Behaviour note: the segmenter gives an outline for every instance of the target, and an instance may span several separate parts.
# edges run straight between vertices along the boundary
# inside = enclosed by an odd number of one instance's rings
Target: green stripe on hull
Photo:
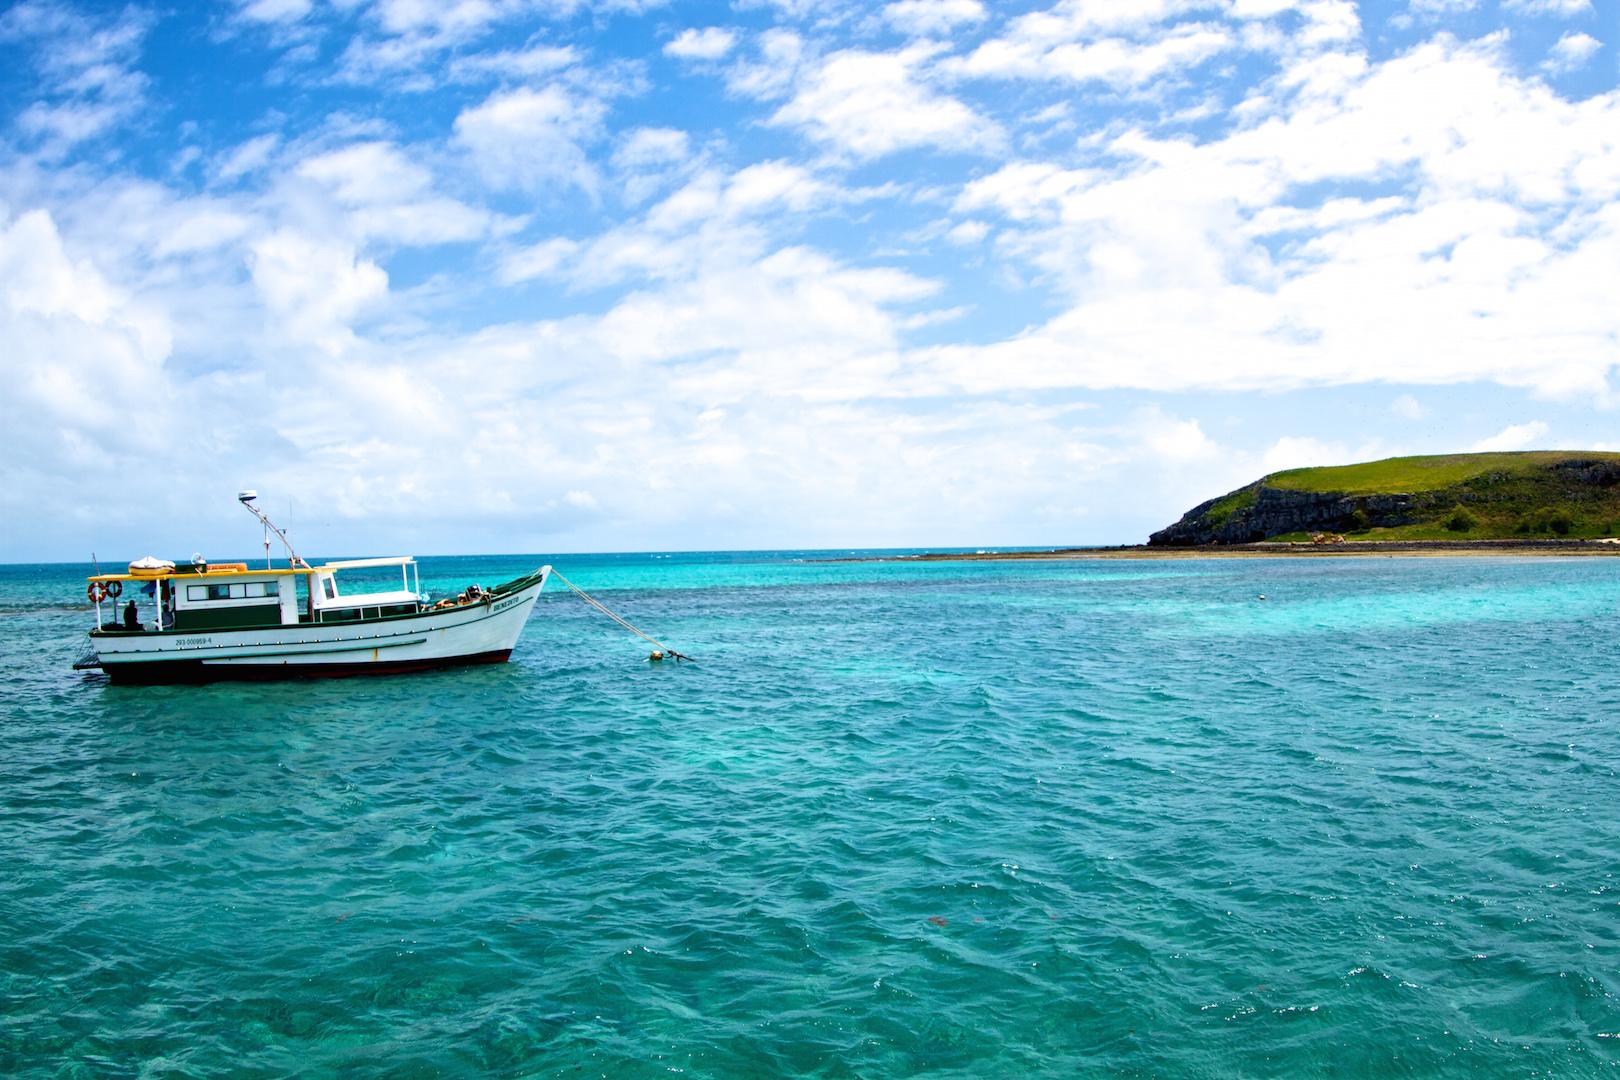
[[[176,612],[172,630],[177,631],[187,631],[254,628],[282,625],[279,602],[270,604],[206,609],[183,609]]]

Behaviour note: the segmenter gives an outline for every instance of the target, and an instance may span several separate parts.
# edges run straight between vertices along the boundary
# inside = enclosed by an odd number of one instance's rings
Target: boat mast
[[[245,490],[238,493],[238,500],[247,510],[260,520],[264,527],[264,542],[266,550],[267,569],[271,569],[270,548],[270,534],[274,533],[286,549],[292,566],[299,566],[303,562],[297,555],[284,531],[275,525],[265,514],[252,504],[257,497],[256,490]]]

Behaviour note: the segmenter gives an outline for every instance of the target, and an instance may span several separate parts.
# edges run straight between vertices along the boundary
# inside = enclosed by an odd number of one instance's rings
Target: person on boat
[[[138,619],[138,612],[136,603],[132,598],[126,605],[123,612],[123,625],[126,630],[140,630],[141,626]]]

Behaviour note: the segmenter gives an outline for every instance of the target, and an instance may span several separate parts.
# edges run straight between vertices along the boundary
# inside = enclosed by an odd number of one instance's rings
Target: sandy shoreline
[[[1507,541],[1352,541],[1334,545],[1265,542],[1245,545],[1217,545],[1186,547],[1151,547],[1144,545],[1097,548],[1063,548],[1041,551],[965,553],[927,553],[914,556],[893,556],[833,561],[1007,561],[1097,559],[1201,559],[1263,557],[1419,557],[1620,556],[1620,540],[1511,540]]]

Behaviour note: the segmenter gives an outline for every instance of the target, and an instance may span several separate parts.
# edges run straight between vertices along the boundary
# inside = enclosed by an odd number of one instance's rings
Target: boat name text
[[[207,646],[211,645],[212,641],[211,637],[204,636],[200,637],[185,637],[177,638],[175,643],[179,647],[183,648]]]

